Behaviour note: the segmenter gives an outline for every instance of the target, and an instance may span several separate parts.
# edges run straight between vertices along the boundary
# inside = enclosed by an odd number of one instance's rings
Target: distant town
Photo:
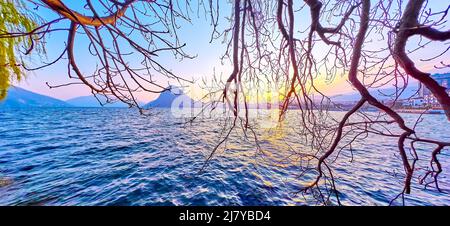
[[[419,96],[415,97],[405,100],[402,101],[402,107],[408,109],[430,109],[436,111],[442,111],[442,109],[435,97],[432,94],[426,87],[422,86],[421,85],[419,92]],[[446,88],[447,94],[448,92],[450,96],[450,73],[445,73],[447,74],[435,74],[431,76],[434,80],[438,82],[439,85]]]
[[[390,91],[383,90],[378,93],[373,93],[378,99],[382,99],[383,103],[394,108],[399,112],[410,113],[444,114],[444,112],[437,100],[430,91],[424,85],[418,85],[417,89],[409,89],[396,100],[392,100],[392,95],[388,95],[384,96],[380,93]],[[359,99],[359,95],[351,94],[353,95],[342,95],[330,98],[334,101],[334,106],[330,106],[331,110],[347,110],[352,108]],[[443,74],[434,74],[430,76],[441,86],[445,87],[450,96],[450,73],[445,73]],[[372,106],[367,105],[363,110],[370,111],[378,111]],[[392,89],[389,93],[393,93]]]

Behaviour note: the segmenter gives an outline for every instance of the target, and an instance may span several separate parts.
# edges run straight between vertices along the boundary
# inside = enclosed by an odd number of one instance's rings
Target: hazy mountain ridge
[[[391,100],[396,96],[395,93],[396,93],[395,89],[391,88],[387,88],[385,89],[372,89],[368,91],[373,95],[371,96],[373,96],[379,100],[385,101],[387,100]],[[355,92],[350,92],[352,93],[348,93],[339,95],[335,95],[330,97],[334,102],[347,102],[358,101],[361,97],[359,93]],[[417,95],[418,88],[416,87],[409,87],[404,90],[404,92],[400,95],[399,99],[406,99]]]
[[[48,96],[29,91],[19,87],[11,87],[5,100],[0,101],[0,107],[16,108],[33,107],[101,107],[102,106],[94,96],[82,96],[73,98],[66,101],[61,100]],[[175,100],[180,101],[180,105],[189,106],[202,106],[201,102],[192,99],[179,88],[174,86],[172,86],[160,94],[158,98],[143,105],[143,108],[171,108]],[[329,97],[335,102],[351,102],[359,100],[360,96],[358,92],[353,92],[340,95],[336,95]],[[390,89],[370,90],[371,94],[379,100],[388,100],[393,98],[391,96],[387,96],[395,93],[395,89]],[[400,99],[409,98],[417,92],[417,88],[412,87],[405,90]],[[129,106],[120,102],[115,102],[113,103],[107,103],[104,107],[117,108],[124,108]],[[101,96],[97,96],[102,103],[106,103],[106,97],[99,95]]]
[[[9,108],[16,108],[37,107],[74,107],[66,102],[55,98],[43,95],[36,93],[17,87],[10,87],[7,95],[5,99],[0,102],[0,107]]]

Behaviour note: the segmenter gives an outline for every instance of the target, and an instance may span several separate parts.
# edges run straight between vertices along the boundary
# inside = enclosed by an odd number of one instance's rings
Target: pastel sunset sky
[[[221,38],[210,43],[212,28],[209,21],[204,16],[193,13],[191,23],[184,21],[179,21],[180,28],[177,32],[182,43],[186,43],[185,52],[196,57],[193,59],[185,59],[181,61],[169,55],[162,55],[160,61],[171,69],[178,75],[196,81],[206,77],[211,77],[213,73],[227,75],[232,71],[231,64],[227,61],[222,62],[220,58],[225,51],[226,45]],[[28,73],[27,77],[21,81],[14,84],[25,89],[64,100],[80,96],[85,96],[90,94],[89,90],[83,85],[73,85],[60,88],[51,89],[45,84],[57,85],[71,82],[67,74],[67,60],[62,60],[57,63],[49,67],[33,72]],[[67,37],[67,31],[52,33],[46,40],[47,55],[40,59],[35,55],[31,56],[32,65],[37,66],[41,65],[41,60],[45,62],[49,62],[56,58],[61,52],[65,45]],[[319,76],[316,82],[320,88],[325,90],[327,94],[333,95],[352,92],[352,87],[348,84],[345,76],[338,76],[332,81],[327,81]],[[88,70],[88,69],[96,66],[89,60],[91,54],[85,49],[76,49],[76,55],[80,68]],[[415,59],[430,56],[438,49],[446,48],[444,44],[437,42],[427,46],[424,50],[420,51],[420,56],[414,53],[410,56]],[[221,15],[221,27],[225,27],[230,24],[225,18],[231,16],[231,3],[228,1],[220,1]],[[309,23],[309,14],[304,8],[295,14],[302,19],[297,20],[299,30],[306,30]],[[418,60],[418,64],[421,69],[425,71],[440,73],[448,72],[444,70],[438,70],[433,67],[436,62],[422,62]],[[436,12],[444,10],[448,4],[441,4],[442,0],[431,0],[427,7],[432,9]],[[53,12],[44,8],[39,8],[38,12],[45,20],[49,20],[59,17]],[[138,98],[143,101],[147,101],[155,98],[158,94],[142,94]],[[66,1],[68,5],[72,6],[79,9],[81,4]],[[438,62],[448,59],[449,55],[447,54],[439,58]],[[81,38],[76,42],[87,42],[87,40]],[[64,22],[59,25],[68,27],[68,23]],[[298,4],[299,9],[302,4]]]

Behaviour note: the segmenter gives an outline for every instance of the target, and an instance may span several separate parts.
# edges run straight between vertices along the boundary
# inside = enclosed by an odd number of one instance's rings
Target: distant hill
[[[197,102],[193,100],[188,96],[184,94],[184,93],[180,88],[173,86],[169,87],[168,87],[166,91],[162,92],[158,98],[144,105],[144,108],[171,108],[173,103],[176,99],[185,106],[195,107],[193,106],[202,103],[198,102]]]
[[[8,91],[7,97],[2,101],[0,101],[0,107],[5,108],[17,108],[38,107],[72,107],[71,105],[61,100],[56,99],[51,97],[39,94],[17,87],[10,87]]]
[[[392,99],[393,96],[395,96],[395,89],[391,88],[375,90],[373,89],[369,90],[369,91],[373,96],[379,100],[383,100],[383,101]],[[343,95],[337,95],[330,97],[334,102],[347,102],[358,101],[361,97],[359,93],[355,92],[351,92],[353,93],[341,94]],[[404,99],[408,98],[412,96],[416,93],[418,88],[416,87],[410,87],[412,88],[408,88],[400,95],[400,99]]]
[[[39,94],[17,87],[11,87],[8,91],[7,97],[2,101],[0,101],[0,108],[7,108],[46,107],[102,107],[98,101],[94,96],[86,96],[78,97],[65,101]],[[186,106],[201,106],[201,102],[197,102],[193,100],[188,96],[184,94],[180,88],[173,86],[168,88],[166,91],[162,92],[158,98],[144,105],[144,108],[171,108],[174,101],[178,98],[181,98],[176,101],[180,101]],[[358,92],[354,92],[345,94],[332,96],[331,99],[335,102],[351,102],[359,100],[360,96]],[[395,90],[391,88],[391,89],[370,90],[371,94],[380,100],[387,100],[392,98],[384,95],[394,94]],[[417,91],[416,87],[410,87],[401,95],[400,99],[409,97]],[[125,108],[129,106],[121,102],[107,103],[104,107]],[[103,104],[107,99],[103,96],[97,96]]]
[[[76,107],[102,107],[97,98],[103,103],[106,103],[106,97],[102,96],[103,95],[98,95],[96,99],[94,96],[82,96],[67,100],[66,102]],[[128,105],[119,101],[112,103],[108,103],[104,105],[103,106],[104,107],[117,108],[126,108],[129,106]]]

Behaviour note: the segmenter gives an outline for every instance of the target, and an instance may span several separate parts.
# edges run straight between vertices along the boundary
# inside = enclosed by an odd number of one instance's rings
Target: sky
[[[160,60],[164,65],[169,65],[173,72],[185,78],[190,79],[199,80],[204,77],[210,79],[213,73],[226,75],[232,72],[232,68],[229,62],[222,62],[220,59],[226,49],[226,44],[222,43],[223,39],[221,38],[210,43],[210,39],[212,28],[209,21],[203,16],[198,16],[193,13],[191,23],[185,22],[180,23],[180,29],[177,31],[180,39],[186,44],[185,51],[191,55],[195,55],[196,59],[186,59],[182,61],[173,58],[169,56],[162,56]],[[28,73],[25,79],[18,83],[13,84],[25,89],[42,94],[51,96],[59,99],[66,100],[76,97],[90,95],[90,91],[83,85],[74,85],[51,89],[46,84],[47,82],[52,85],[64,84],[70,82],[67,73],[67,60],[61,60],[61,61],[49,67],[36,71]],[[46,45],[47,54],[40,58],[35,55],[30,58],[32,65],[40,65],[41,61],[48,62],[58,56],[65,45],[67,37],[67,32],[56,32],[50,34],[46,39]],[[318,81],[327,91],[331,95],[336,94],[353,92],[353,90],[344,77],[339,76],[331,83],[325,82],[324,80]],[[89,52],[85,49],[77,49],[75,53],[82,70],[95,66],[89,59]],[[231,7],[228,1],[219,1],[221,10],[221,26],[229,25],[225,18],[231,16]],[[412,58],[430,55],[437,49],[447,48],[448,43],[433,43],[418,55],[411,54]],[[55,13],[50,10],[42,8],[38,8],[38,14],[47,21],[58,17]],[[447,6],[439,0],[431,0],[428,7],[436,11],[444,10]],[[436,72],[447,72],[434,69],[432,64],[418,61],[420,68],[425,71]],[[295,13],[300,18],[304,19],[299,26],[307,25],[309,16],[305,10]],[[157,97],[157,94],[146,94],[138,97],[141,101],[148,101]],[[70,5],[81,12],[80,4],[72,2]],[[76,41],[86,45],[87,40],[81,38]],[[67,27],[68,23],[61,23],[60,26]],[[448,59],[449,55],[443,55],[444,59]],[[67,4],[71,1],[65,1]]]

